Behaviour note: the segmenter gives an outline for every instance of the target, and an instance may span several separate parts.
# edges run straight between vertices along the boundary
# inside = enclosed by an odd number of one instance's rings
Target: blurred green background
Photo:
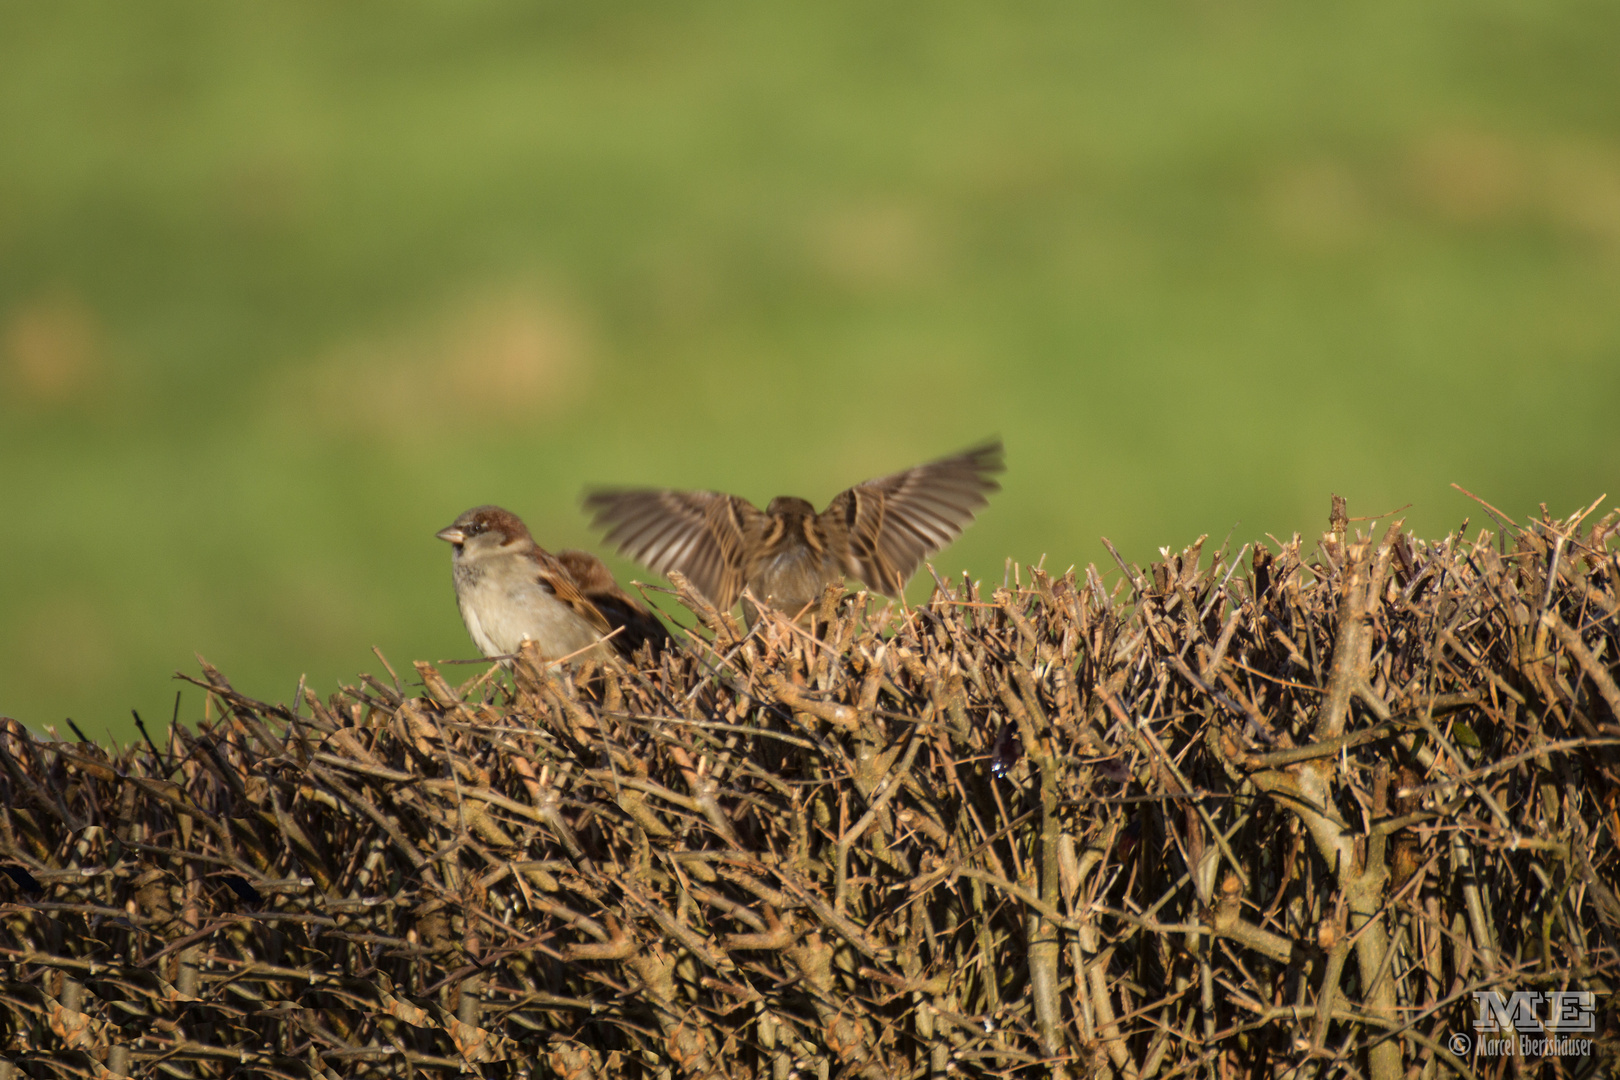
[[[1455,480],[1516,515],[1545,500],[1562,515],[1613,489],[1620,456],[1620,6],[1553,2],[923,4],[195,3],[0,4],[0,710],[37,727],[71,716],[92,736],[130,738],[132,705],[160,730],[175,692],[170,675],[200,652],[253,695],[288,700],[301,673],[324,694],[377,662],[473,656],[452,600],[447,550],[431,533],[486,500],[514,509],[549,547],[593,545],[576,499],[585,483],[646,483],[825,499],[843,487],[1002,433],[1007,442],[1006,490],[938,566],[1000,580],[1003,557],[1113,568],[1097,537],[1144,561],[1162,544],[1320,532],[1334,491],[1362,515],[1410,504],[1408,524],[1431,536],[1484,514],[1447,486]]]

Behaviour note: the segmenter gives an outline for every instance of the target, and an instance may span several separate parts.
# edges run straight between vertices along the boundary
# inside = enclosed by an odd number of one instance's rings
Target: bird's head
[[[449,526],[435,533],[438,538],[452,544],[456,561],[471,561],[497,554],[526,550],[533,546],[532,536],[520,519],[508,511],[499,507],[486,505],[474,508],[463,513]]]
[[[767,514],[773,517],[798,518],[808,517],[812,518],[816,516],[816,510],[811,503],[801,498],[786,496],[780,496],[772,499],[767,508]]]

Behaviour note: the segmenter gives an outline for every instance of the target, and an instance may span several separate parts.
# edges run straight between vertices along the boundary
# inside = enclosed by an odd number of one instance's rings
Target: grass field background
[[[1349,496],[1352,515],[1406,510],[1409,527],[1431,536],[1484,516],[1452,480],[1519,516],[1543,500],[1563,515],[1620,486],[1620,8],[1600,3],[1368,3],[1340,9],[1204,1],[1134,5],[608,4],[0,4],[0,711],[39,727],[71,716],[93,737],[130,738],[129,708],[166,722],[179,669],[199,651],[255,696],[288,699],[302,673],[323,693],[378,663],[471,656],[435,530],[482,501],[513,508],[549,547],[593,545],[577,500],[585,483],[657,483],[824,500],[843,487],[1000,433],[1007,442],[1006,490],[938,566],[1000,580],[1003,557],[1112,568],[1099,535],[1143,561],[1162,544],[1320,531],[1331,491]]]

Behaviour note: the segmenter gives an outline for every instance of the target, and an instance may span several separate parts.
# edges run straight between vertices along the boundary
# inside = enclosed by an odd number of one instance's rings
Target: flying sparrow
[[[790,615],[798,615],[819,599],[826,585],[852,575],[877,592],[897,598],[922,559],[953,541],[1000,486],[989,475],[1002,470],[1002,443],[997,439],[962,453],[851,487],[836,496],[821,514],[804,499],[784,496],[773,499],[763,512],[739,497],[709,491],[637,490],[599,490],[588,493],[584,505],[595,513],[594,523],[620,552],[658,572],[680,571],[718,610],[731,610],[745,585],[753,596]],[[754,612],[744,607],[750,623]]]
[[[462,618],[479,651],[488,658],[516,653],[524,640],[535,640],[543,657],[557,659],[579,654],[579,658],[601,659],[610,654],[599,643],[616,630],[608,644],[627,657],[646,641],[657,651],[669,638],[658,619],[619,588],[604,563],[585,551],[563,550],[553,555],[537,545],[521,519],[497,506],[480,506],[464,513],[436,536],[452,544],[453,581]]]

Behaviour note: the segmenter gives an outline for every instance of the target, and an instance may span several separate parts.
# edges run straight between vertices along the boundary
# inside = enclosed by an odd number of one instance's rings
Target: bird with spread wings
[[[753,597],[789,615],[799,615],[818,600],[827,585],[851,575],[885,596],[898,597],[923,559],[954,541],[1000,486],[991,476],[1003,470],[1001,441],[996,439],[964,452],[853,486],[837,495],[819,514],[805,499],[778,496],[762,511],[743,498],[718,492],[657,489],[589,491],[584,503],[617,551],[659,573],[680,572],[719,610],[730,610],[746,587]]]

